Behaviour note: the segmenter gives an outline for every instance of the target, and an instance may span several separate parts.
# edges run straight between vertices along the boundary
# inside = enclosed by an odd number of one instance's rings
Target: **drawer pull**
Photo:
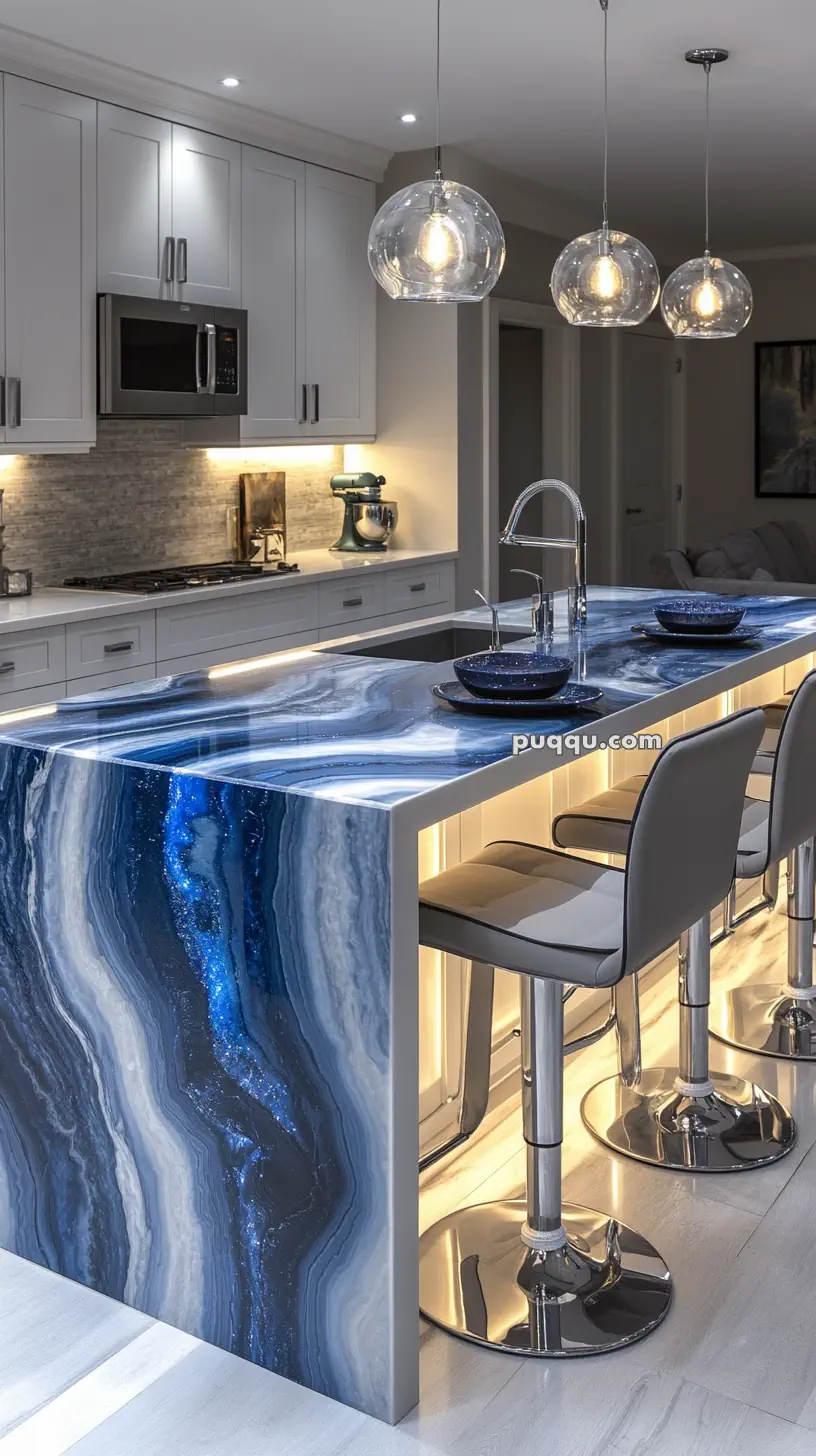
[[[133,639],[104,645],[104,654],[111,655],[122,653],[132,650],[134,643]]]
[[[420,583],[412,584],[409,589],[411,593],[420,593],[426,590],[427,582],[422,582]]]
[[[15,661],[6,661],[1,663],[0,664],[0,674],[5,675],[14,671],[15,669]]]
[[[355,597],[355,598],[344,600],[342,603],[343,608],[355,608],[363,605],[363,597]]]

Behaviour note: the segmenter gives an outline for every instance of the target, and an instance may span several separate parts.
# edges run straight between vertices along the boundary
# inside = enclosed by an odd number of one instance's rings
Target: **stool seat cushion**
[[[475,856],[420,885],[420,942],[446,952],[518,972],[586,986],[609,986],[620,980],[623,962],[624,872],[539,847],[515,842],[496,842]]]
[[[606,853],[626,854],[632,818],[646,779],[646,775],[634,775],[608,790],[559,815],[553,823],[553,837],[558,847]],[[738,878],[751,878],[763,874],[768,865],[770,803],[762,798],[745,797],[735,872]],[[757,765],[762,755],[757,755],[751,771],[759,774],[765,770]]]
[[[561,849],[577,849],[623,855],[627,853],[631,822],[647,776],[639,774],[631,776],[612,788],[557,816],[552,825],[553,840]]]

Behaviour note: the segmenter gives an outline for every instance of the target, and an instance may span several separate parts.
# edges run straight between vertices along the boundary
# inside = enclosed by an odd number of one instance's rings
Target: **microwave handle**
[[[206,393],[213,396],[216,392],[216,326],[208,323],[205,327],[207,342],[207,368]]]
[[[201,368],[201,342],[204,337],[204,327],[199,324],[197,330],[195,350],[195,368],[196,390],[197,394],[201,394],[206,393],[206,387],[202,379]]]

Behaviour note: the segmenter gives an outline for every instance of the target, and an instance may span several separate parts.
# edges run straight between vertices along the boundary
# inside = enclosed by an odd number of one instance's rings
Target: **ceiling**
[[[732,60],[712,73],[712,244],[726,252],[816,243],[816,41],[812,0],[677,0],[610,0],[610,221],[648,239],[650,225],[691,246],[702,234],[703,72],[682,62],[691,45],[720,45],[730,48]],[[102,59],[396,152],[433,144],[435,0],[298,0],[297,4],[250,0],[143,0],[127,5],[98,0],[0,0],[0,23]],[[594,201],[600,189],[602,19],[598,0],[443,0],[443,135],[485,160],[585,201]],[[218,79],[230,73],[242,78],[242,87],[227,94]],[[397,118],[406,109],[418,113],[417,125],[406,128]]]

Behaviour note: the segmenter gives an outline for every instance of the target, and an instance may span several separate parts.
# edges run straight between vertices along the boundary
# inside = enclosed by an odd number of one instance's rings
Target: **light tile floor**
[[[393,1430],[4,1253],[0,1255],[0,1456],[304,1456],[657,1456],[816,1456],[816,1258],[816,1066],[794,1066],[732,1052],[712,1041],[713,1066],[759,1080],[794,1108],[800,1142],[790,1156],[766,1171],[726,1176],[688,1176],[651,1169],[607,1153],[585,1132],[578,1111],[581,1094],[592,1081],[614,1069],[614,1048],[609,1040],[570,1059],[566,1067],[566,1196],[620,1215],[657,1244],[673,1271],[677,1295],[668,1319],[650,1339],[612,1356],[560,1364],[481,1351],[426,1327],[421,1338],[421,1404]],[[422,1227],[457,1205],[520,1194],[525,1166],[517,1105],[505,1103],[455,1162],[431,1171],[422,1182]],[[785,922],[780,912],[753,920],[714,953],[715,980],[771,979],[784,968]],[[671,978],[666,978],[644,996],[646,1063],[673,1062],[676,1025]]]

